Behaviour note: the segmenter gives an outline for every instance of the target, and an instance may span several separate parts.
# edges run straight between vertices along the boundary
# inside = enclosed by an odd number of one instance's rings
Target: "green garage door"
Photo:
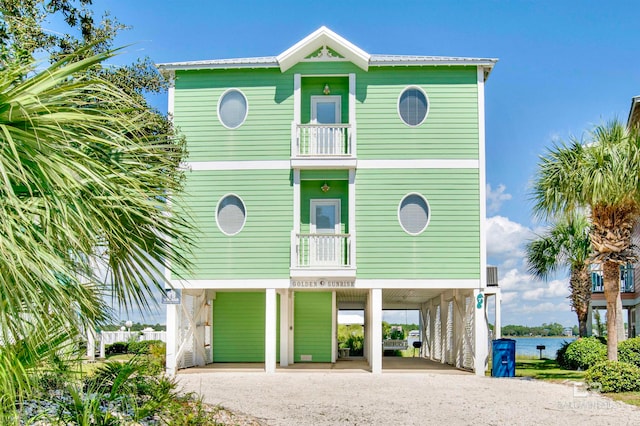
[[[265,350],[265,292],[216,292],[216,298],[213,302],[213,362],[264,362]],[[279,302],[278,305],[277,344],[276,348],[279,360]]]
[[[294,362],[331,362],[332,334],[332,294],[325,292],[320,293],[314,292],[296,292],[294,296]]]

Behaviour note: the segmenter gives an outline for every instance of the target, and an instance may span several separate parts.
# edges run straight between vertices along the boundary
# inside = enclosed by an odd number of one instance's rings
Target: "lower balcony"
[[[355,277],[355,260],[352,248],[352,239],[350,234],[314,234],[292,233],[291,270],[291,277]]]
[[[620,293],[634,293],[635,290],[634,285],[634,270],[633,265],[624,265],[620,267]],[[604,293],[604,284],[602,270],[600,269],[594,269],[591,271],[592,287],[592,293]]]

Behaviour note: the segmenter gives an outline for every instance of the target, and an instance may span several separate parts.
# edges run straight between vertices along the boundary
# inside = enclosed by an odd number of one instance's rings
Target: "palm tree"
[[[533,197],[535,202],[534,211],[545,218],[587,207],[589,211],[591,225],[590,236],[593,251],[592,262],[603,264],[604,293],[607,307],[608,359],[617,361],[617,349],[618,339],[616,326],[618,313],[616,307],[620,294],[620,278],[619,265],[637,260],[631,245],[631,233],[640,209],[640,139],[636,130],[627,128],[615,120],[605,125],[596,126],[589,134],[589,141],[585,144],[575,139],[566,144],[556,145],[541,158],[534,184]]]
[[[546,279],[559,268],[567,267],[571,270],[569,283],[570,291],[570,300],[572,308],[577,314],[579,325],[579,334],[582,338],[587,336],[587,328],[588,310],[591,297],[592,284],[589,269],[589,260],[591,253],[591,244],[589,236],[589,224],[587,218],[582,214],[576,213],[555,223],[548,231],[526,245],[526,249],[529,272],[541,279]]]
[[[188,265],[181,253],[189,244],[189,224],[185,217],[171,214],[169,196],[182,190],[183,173],[179,165],[185,156],[184,141],[155,126],[154,114],[131,96],[87,70],[114,55],[109,52],[80,60],[64,59],[39,72],[34,67],[14,63],[0,69],[0,395],[0,411],[6,413],[28,385],[28,369],[70,343],[68,339],[56,339],[60,335],[73,336],[104,321],[109,316],[104,298],[111,297],[125,309],[137,305],[144,308],[154,304],[153,289],[165,290],[162,271],[165,266],[184,270]],[[98,263],[108,270],[109,281],[104,281],[104,271],[95,270]]]

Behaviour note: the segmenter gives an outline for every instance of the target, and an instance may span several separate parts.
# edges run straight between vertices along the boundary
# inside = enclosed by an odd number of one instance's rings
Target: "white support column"
[[[166,371],[169,376],[174,376],[177,370],[177,360],[176,356],[178,351],[179,344],[177,335],[178,329],[178,321],[179,309],[181,309],[181,305],[171,304],[167,304],[166,337],[167,340],[166,345]]]
[[[633,309],[635,310],[635,320],[633,323],[635,326],[635,337],[640,336],[640,304],[636,305]]]
[[[266,290],[265,329],[265,373],[275,373],[276,369],[276,346],[277,336],[276,332],[277,322],[277,304],[276,289],[271,288]]]
[[[495,295],[495,311],[494,334],[494,339],[500,339],[501,337],[501,293],[498,289]]]
[[[474,313],[474,347],[475,351],[474,356],[474,373],[479,376],[484,376],[487,367],[488,357],[488,329],[485,317],[486,299],[483,291],[474,288],[474,302],[475,306]]]
[[[105,359],[106,357],[106,347],[104,335],[103,335],[101,331],[100,346],[100,353],[99,357],[102,359]]]
[[[90,363],[95,361],[95,331],[93,326],[91,326],[87,331],[87,359]]]
[[[447,334],[448,312],[448,303],[444,293],[441,293],[440,298],[440,350],[441,348],[440,361],[441,363],[446,364],[449,349],[447,343]]]
[[[593,311],[591,303],[590,303],[588,307],[587,319],[586,328],[587,336],[592,336],[593,318]]]
[[[289,338],[288,340],[289,330],[289,289],[283,289],[280,294],[280,367],[288,367],[288,346]]]
[[[382,374],[382,357],[383,353],[382,348],[382,289],[370,289],[371,307],[371,348],[371,358],[370,362],[371,368],[373,374]]]
[[[331,362],[336,364],[337,358],[338,347],[337,342],[337,304],[336,291],[332,291],[332,325],[331,338],[332,346]]]

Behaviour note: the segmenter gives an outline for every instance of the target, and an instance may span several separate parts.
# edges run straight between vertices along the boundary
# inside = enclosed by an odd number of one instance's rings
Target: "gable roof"
[[[371,66],[417,66],[440,65],[458,65],[479,66],[485,68],[485,79],[489,74],[498,60],[493,58],[448,57],[433,56],[391,55],[372,55],[366,52],[326,27],[324,25],[277,56],[178,62],[157,64],[161,72],[169,72],[177,70],[251,68],[279,68],[283,73],[300,62],[313,61],[349,61],[365,71]]]

